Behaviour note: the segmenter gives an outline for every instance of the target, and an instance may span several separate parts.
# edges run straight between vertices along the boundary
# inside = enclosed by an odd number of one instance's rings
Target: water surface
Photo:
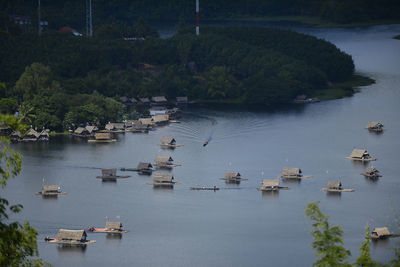
[[[68,138],[54,138],[48,143],[12,145],[24,155],[22,173],[8,185],[5,193],[10,202],[24,204],[24,210],[17,218],[29,221],[39,232],[38,241],[40,256],[55,266],[209,266],[309,266],[315,261],[314,252],[311,248],[311,222],[304,214],[305,206],[312,201],[320,201],[321,210],[330,217],[330,223],[343,226],[345,247],[352,251],[352,261],[358,256],[358,250],[363,240],[365,226],[378,227],[387,226],[392,231],[399,232],[400,184],[398,174],[400,143],[399,135],[400,93],[400,41],[390,38],[400,32],[400,24],[365,28],[341,29],[319,29],[299,28],[295,29],[331,41],[354,58],[357,72],[372,77],[377,83],[364,88],[353,97],[267,112],[219,111],[196,108],[186,110],[181,124],[171,124],[148,134],[128,134],[118,136],[118,142],[111,144],[89,144]],[[152,178],[132,173],[132,178],[119,180],[115,183],[104,183],[95,178],[102,168],[135,167],[139,161],[153,161],[156,155],[169,155],[182,166],[173,170],[175,179],[182,182],[173,189],[155,189],[146,183]],[[121,220],[128,233],[121,238],[89,233],[87,237],[98,241],[84,248],[63,248],[43,242],[44,236],[55,236],[59,228],[76,229],[105,226],[105,215],[111,220]],[[262,179],[275,178],[283,167],[301,167],[304,174],[314,176],[299,182],[281,183],[291,189],[271,194],[256,191]],[[68,194],[54,199],[44,199],[33,194],[41,189],[43,177],[47,184],[60,184]],[[396,245],[394,239],[373,244],[371,251],[374,259],[386,262],[394,254],[389,248]],[[368,165],[353,163],[345,159],[354,148],[365,148],[378,160]],[[329,195],[319,190],[332,180],[340,180],[345,188],[354,188],[356,192]],[[249,180],[237,185],[227,185],[219,179],[227,170],[238,171]],[[163,150],[157,145],[163,136],[172,136],[185,146],[172,150]],[[375,166],[384,176],[374,183],[360,175],[366,166]],[[382,121],[386,129],[382,134],[369,133],[364,127],[372,120]],[[220,191],[190,191],[190,186],[214,186],[222,187]],[[209,136],[213,136],[208,146],[201,146]]]

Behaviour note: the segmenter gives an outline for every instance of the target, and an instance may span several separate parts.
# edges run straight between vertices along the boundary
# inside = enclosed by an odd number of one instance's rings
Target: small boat
[[[209,141],[208,140],[203,143],[203,147],[206,147],[204,146],[208,145]]]
[[[221,189],[215,186],[213,187],[192,187],[189,189],[194,190],[211,190],[215,191]]]

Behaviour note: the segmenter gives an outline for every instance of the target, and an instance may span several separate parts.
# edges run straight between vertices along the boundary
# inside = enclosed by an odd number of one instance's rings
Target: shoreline
[[[314,28],[343,28],[364,27],[395,24],[400,24],[400,20],[376,20],[364,22],[357,22],[345,24],[332,22],[321,19],[317,17],[307,16],[272,16],[258,17],[242,16],[244,17],[228,18],[204,19],[202,20],[207,23],[218,22],[254,22],[277,23],[290,23],[313,27]]]

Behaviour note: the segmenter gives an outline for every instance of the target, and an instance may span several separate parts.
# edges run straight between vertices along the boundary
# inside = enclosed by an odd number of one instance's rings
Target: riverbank
[[[347,23],[349,24],[336,23],[329,21],[323,20],[319,17],[305,16],[266,16],[260,17],[240,16],[242,17],[228,18],[222,18],[211,20],[202,20],[207,23],[211,23],[216,21],[235,22],[254,22],[277,23],[281,23],[285,24],[288,23],[299,24],[305,26],[309,26],[317,28],[343,28],[364,27],[380,25],[393,24],[400,24],[400,20],[390,20],[384,19],[378,20],[374,20],[363,22]]]
[[[329,88],[316,91],[304,92],[308,97],[316,99],[323,101],[332,100],[353,96],[353,95],[360,90],[360,87],[367,86],[376,82],[373,79],[359,74],[354,74],[351,79],[343,82],[332,83]],[[225,100],[210,99],[206,100],[202,99],[195,100],[195,103],[198,104],[208,106],[224,106],[228,107],[237,106],[243,107],[254,106],[250,103],[245,103],[240,97],[235,99],[223,99]],[[259,103],[257,106],[260,107]]]
[[[399,40],[400,40],[400,35],[396,35],[398,36],[394,36],[393,38]]]

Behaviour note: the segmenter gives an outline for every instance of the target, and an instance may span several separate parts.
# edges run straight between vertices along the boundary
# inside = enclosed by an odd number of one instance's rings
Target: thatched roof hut
[[[113,169],[102,169],[102,176],[116,176],[116,173],[117,169],[115,168],[111,168]]]
[[[93,132],[98,131],[98,127],[96,126],[87,125],[85,128],[91,135]]]
[[[82,242],[86,241],[87,235],[85,231],[86,230],[74,230],[60,229],[56,237],[56,240],[65,241],[77,241]]]
[[[85,128],[81,127],[77,127],[79,128],[75,129],[74,134],[79,135],[88,135],[89,133],[89,131]]]
[[[152,168],[153,167],[151,163],[149,163],[139,162],[138,166],[137,167],[138,170],[148,170]]]
[[[35,139],[39,138],[39,136],[40,134],[32,128],[30,128],[27,132],[25,136],[25,137],[30,138],[37,138]]]
[[[155,162],[158,163],[167,164],[171,164],[173,161],[172,157],[168,156],[158,156],[155,158]]]
[[[365,161],[371,161],[376,160],[370,156],[367,150],[363,149],[354,149],[351,154],[350,157],[346,157],[349,159]]]
[[[151,126],[155,124],[152,118],[139,118],[138,121],[143,125],[149,125]]]
[[[12,132],[10,136],[11,141],[16,142],[17,142],[22,140],[22,136],[21,132],[17,130],[17,131]]]
[[[122,223],[120,222],[106,222],[106,227],[104,227],[108,230],[121,230],[122,228]]]
[[[95,139],[98,140],[111,140],[111,137],[110,133],[95,133]]]
[[[123,123],[108,123],[107,125],[106,123],[105,129],[109,131],[124,130],[125,128],[125,124]]]
[[[279,186],[279,180],[277,179],[263,179],[262,182],[262,186],[265,188],[278,188]]]
[[[382,227],[378,228],[374,228],[372,231],[371,237],[374,238],[385,238],[391,235],[391,234],[388,228],[386,227]]]
[[[158,183],[164,183],[169,184],[174,183],[174,178],[172,174],[158,173],[157,173],[153,175],[153,182]]]
[[[378,170],[376,168],[372,167],[367,167],[364,172],[363,175],[369,177],[373,177],[373,178],[377,177],[381,177],[382,176]]]
[[[145,97],[146,98],[139,98],[140,103],[143,104],[149,104],[150,102],[149,98]]]
[[[176,141],[174,138],[164,137],[161,139],[161,144],[166,145],[173,145],[177,142]]]
[[[167,114],[157,114],[152,116],[152,121],[157,124],[165,124],[169,122],[169,115]]]
[[[370,122],[367,126],[367,129],[372,130],[376,130],[381,131],[383,126],[383,124],[379,122],[373,121],[374,122]]]
[[[154,103],[159,104],[163,104],[167,102],[167,98],[166,100],[165,96],[155,96],[151,98],[151,101]]]
[[[286,167],[282,169],[281,177],[284,178],[300,178],[302,176],[302,172],[300,168],[290,168]]]
[[[224,178],[229,179],[239,179],[241,178],[241,174],[238,172],[228,172],[230,171],[226,172]]]
[[[60,191],[60,186],[58,185],[46,185],[42,186],[42,194],[51,193],[59,193]]]
[[[341,190],[342,188],[341,189],[341,185],[342,187],[341,182],[337,181],[328,181],[327,184],[327,188],[328,190],[332,189],[337,190]]]

